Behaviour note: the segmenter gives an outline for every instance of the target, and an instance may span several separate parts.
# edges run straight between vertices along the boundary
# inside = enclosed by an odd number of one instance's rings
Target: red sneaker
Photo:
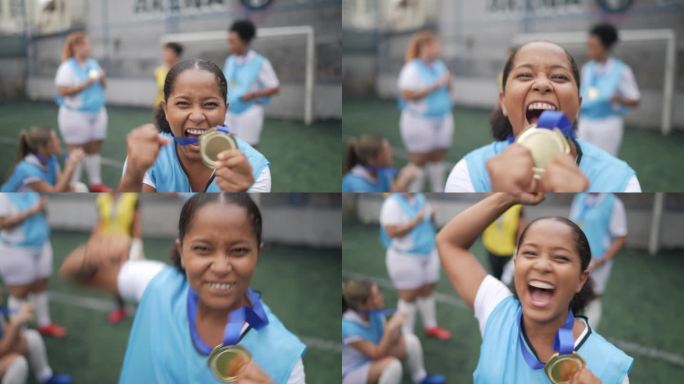
[[[67,336],[67,332],[65,328],[53,323],[48,325],[44,326],[38,328],[38,331],[44,336],[56,338],[63,338]]]
[[[90,192],[113,192],[113,190],[107,186],[103,184],[92,184],[90,187]]]
[[[439,340],[447,340],[451,339],[452,335],[451,332],[439,326],[434,326],[436,327],[426,328],[425,331],[426,335],[430,337],[435,338]]]
[[[127,313],[125,309],[126,308],[119,308],[110,312],[108,316],[108,321],[112,324],[116,324],[122,321],[127,317]]]

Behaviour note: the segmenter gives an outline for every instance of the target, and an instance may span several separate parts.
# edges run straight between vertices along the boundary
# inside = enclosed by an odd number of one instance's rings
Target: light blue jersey
[[[50,229],[44,213],[40,212],[21,222],[18,226],[0,231],[0,240],[5,244],[18,247],[39,248],[43,246],[49,239],[50,235]],[[41,198],[39,194],[34,192],[25,192],[21,193],[6,193],[0,194],[0,216],[12,216],[24,212],[37,205]]]
[[[582,152],[579,168],[589,180],[588,192],[624,192],[631,178],[636,175],[634,170],[625,162],[616,158],[592,144],[580,140],[576,141]],[[485,165],[489,159],[500,154],[510,145],[508,141],[496,141],[479,148],[467,154],[464,158],[466,162],[471,181],[475,192],[491,192],[491,181]]]
[[[391,192],[393,181],[397,174],[397,170],[393,168],[385,168],[377,171],[374,179],[371,178],[370,175],[366,169],[360,166],[356,166],[344,175],[342,181],[342,192]]]
[[[17,164],[12,174],[4,184],[0,188],[0,192],[15,192],[32,191],[26,184],[37,181],[43,181],[54,187],[57,183],[57,178],[59,170],[59,165],[56,155],[50,156],[44,164],[35,155],[30,154]]]
[[[377,345],[380,343],[384,332],[385,316],[380,312],[372,312],[369,316],[368,322],[363,321],[359,314],[352,310],[348,310],[343,314],[342,323],[342,338],[343,342],[342,365],[342,372],[343,376],[349,372],[367,363],[371,362],[371,359],[349,344],[354,341],[365,340]]]
[[[207,357],[197,351],[191,339],[187,308],[187,296],[190,288],[186,278],[179,270],[169,266],[164,268],[147,286],[137,310],[130,335],[119,382],[123,384],[134,383],[217,383],[208,366]],[[249,350],[255,363],[270,376],[274,383],[283,384],[287,382],[295,365],[304,354],[306,347],[294,334],[290,333],[264,303],[264,307],[269,323],[262,329],[249,328],[243,335],[238,344]]]
[[[424,111],[415,111],[424,117],[433,118],[441,118],[450,112],[453,105],[449,92],[448,86],[443,86],[427,95],[423,100],[427,107]],[[424,84],[432,85],[448,74],[448,69],[442,60],[435,60],[429,64],[419,59],[415,59],[406,65],[415,66]],[[410,108],[410,104],[399,96],[398,103],[401,110]]]
[[[489,316],[484,331],[478,363],[473,375],[474,384],[524,383],[550,383],[545,374],[543,369],[532,369],[525,360],[521,351],[520,325],[519,318],[522,309],[519,301],[514,296],[509,296],[498,304]],[[605,384],[620,384],[631,369],[633,359],[589,328],[587,334],[573,349],[585,359],[588,369]],[[523,347],[534,353],[525,341]]]
[[[240,98],[251,90],[254,84],[258,82],[258,78],[263,64],[266,59],[258,53],[254,53],[252,58],[242,63],[238,63],[237,56],[231,55],[226,59],[223,70],[228,84],[228,108],[230,113],[239,114],[245,111],[254,104],[266,105],[270,103],[270,97],[266,96],[245,101]]]
[[[603,258],[606,250],[606,239],[610,237],[610,224],[616,197],[612,194],[605,194],[599,199],[594,199],[594,201],[588,201],[586,193],[580,193],[575,196],[572,206],[570,219],[580,226],[588,239],[591,251],[592,258],[597,259]]]
[[[380,228],[380,235],[383,245],[387,248],[392,248],[401,253],[410,255],[421,256],[429,256],[435,248],[436,244],[436,231],[429,212],[427,212],[421,222],[413,228],[409,234],[405,235],[410,237],[410,242],[404,242],[400,245],[397,240],[390,238],[382,224]],[[398,203],[398,205],[405,215],[411,219],[417,218],[417,216],[427,203],[425,195],[418,193],[414,194],[412,201],[408,200],[402,193],[394,193],[387,199],[392,199]]]
[[[586,64],[582,69],[582,85],[581,90],[582,102],[580,108],[581,117],[586,117],[596,119],[600,119],[612,116],[622,116],[627,112],[627,108],[623,106],[613,104],[612,99],[617,93],[622,75],[626,68],[625,64],[619,60],[611,58],[611,70],[609,73],[599,74],[596,68],[596,62],[592,60]]]
[[[101,83],[98,81],[78,93],[80,100],[80,105],[75,105],[72,103],[66,103],[62,97],[58,96],[56,98],[57,104],[76,111],[92,113],[97,113],[105,106],[106,100],[106,94],[104,88]],[[98,63],[92,58],[86,60],[84,69],[75,58],[70,58],[65,62],[76,75],[81,83],[87,82],[91,71],[95,71],[99,74],[102,70]]]
[[[169,139],[172,143],[162,147],[156,160],[152,167],[146,172],[146,178],[154,185],[156,192],[221,192],[213,175],[203,191],[192,191],[191,185],[178,157],[172,135],[163,132],[162,135]],[[240,150],[246,157],[252,169],[253,180],[257,180],[263,170],[270,166],[268,160],[259,152],[243,140],[238,137],[234,136]]]

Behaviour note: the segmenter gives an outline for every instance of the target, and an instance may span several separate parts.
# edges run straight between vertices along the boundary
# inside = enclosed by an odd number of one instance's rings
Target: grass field
[[[655,130],[642,130],[627,126],[619,156],[623,160],[635,169],[643,191],[648,192],[684,191],[684,181],[681,177],[681,164],[684,164],[684,153],[681,149],[684,145],[684,132],[676,131],[665,137]],[[353,98],[345,97],[343,101],[343,117],[342,131],[344,140],[365,133],[374,133],[381,134],[388,138],[395,151],[398,166],[406,163],[406,156],[397,156],[405,153],[399,130],[399,119],[400,113],[395,102],[369,98]],[[492,141],[488,124],[490,111],[476,109],[456,108],[453,113],[455,121],[455,128],[452,146],[446,160],[454,164],[470,151]]]
[[[259,261],[252,285],[255,289],[262,291],[264,299],[290,331],[298,335],[309,346],[303,361],[308,383],[333,383],[338,381],[341,369],[339,338],[339,321],[341,315],[339,303],[340,272],[340,249],[318,249],[271,244],[266,246]],[[45,339],[50,363],[55,371],[73,374],[75,383],[99,383],[104,384],[117,382],[125,351],[132,317],[117,325],[110,325],[105,318],[114,302],[108,295],[86,290],[53,276],[50,281],[51,303],[51,314],[54,321],[67,327],[69,334],[65,340]],[[78,232],[53,231],[52,238],[55,258],[54,263],[56,270],[70,250],[87,239],[86,234]],[[164,238],[144,238],[146,258],[167,261],[172,240]]]
[[[340,140],[340,121],[316,122],[308,127],[301,122],[267,119],[264,124],[264,129],[259,149],[271,162],[272,188],[273,192],[333,192],[340,191],[342,147]],[[34,125],[42,125],[58,130],[57,119],[58,108],[52,103],[22,101],[24,102],[1,103],[0,108],[0,176],[4,181],[16,158],[17,138],[19,131]],[[103,157],[107,159],[103,165],[103,181],[110,186],[118,185],[126,153],[125,136],[131,130],[152,120],[152,110],[140,108],[108,107],[109,122],[108,129],[108,136],[103,146]]]
[[[681,277],[684,266],[684,252],[664,252],[652,257],[640,250],[625,249],[617,257],[603,302],[603,316],[598,330],[600,334],[619,346],[635,360],[630,376],[630,383],[684,383],[684,327],[681,320],[684,316],[684,282]],[[437,288],[437,310],[439,323],[453,332],[454,338],[447,342],[426,339],[422,331],[416,331],[423,344],[426,365],[429,372],[446,374],[449,383],[463,383],[472,382],[472,374],[477,364],[481,340],[476,320],[458,297],[442,272]],[[388,307],[396,307],[397,296],[387,275],[385,264],[385,252],[378,239],[378,225],[362,225],[355,221],[346,221],[343,225],[343,246],[342,273],[344,278],[366,276],[378,281],[385,296],[385,302]],[[486,266],[486,256],[479,240],[471,249]],[[416,330],[421,329],[418,315]],[[406,375],[404,383],[411,383]]]

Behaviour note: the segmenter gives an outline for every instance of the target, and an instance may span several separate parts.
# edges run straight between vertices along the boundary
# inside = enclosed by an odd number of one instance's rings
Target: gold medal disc
[[[214,348],[208,358],[208,363],[211,370],[216,379],[223,383],[234,383],[239,379],[244,368],[251,360],[251,354],[244,348],[238,345],[232,346],[218,346]]]
[[[205,165],[206,165],[210,168],[215,168],[215,164],[218,159],[218,154],[227,150],[238,149],[237,143],[231,134],[220,132],[213,128],[212,128],[200,137],[200,150],[202,159]]]
[[[94,80],[95,78],[96,80],[99,75],[99,71],[95,69],[91,69],[88,74],[88,76],[89,78]]]
[[[577,372],[581,371],[586,366],[586,362],[580,355],[575,352],[571,354],[560,355],[558,352],[553,355],[545,366],[544,370],[551,383],[556,384],[569,384]]]
[[[590,87],[587,93],[587,95],[589,100],[595,100],[598,96],[598,90],[594,87]]]
[[[556,129],[551,130],[549,129],[537,128],[533,125],[522,133],[517,139],[516,142],[524,146],[530,150],[535,164],[534,171],[534,178],[539,179],[543,173],[544,169],[553,158],[559,154],[570,154],[570,148],[569,143],[560,130]]]

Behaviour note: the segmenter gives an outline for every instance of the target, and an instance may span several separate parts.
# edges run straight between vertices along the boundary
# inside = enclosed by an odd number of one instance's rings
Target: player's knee
[[[392,357],[388,357],[384,366],[378,382],[382,384],[387,383],[400,383],[403,374],[401,362],[396,358]]]
[[[12,384],[25,384],[28,378],[29,365],[27,359],[23,355],[19,354],[12,354],[13,358],[6,371],[3,377],[3,383]]]

